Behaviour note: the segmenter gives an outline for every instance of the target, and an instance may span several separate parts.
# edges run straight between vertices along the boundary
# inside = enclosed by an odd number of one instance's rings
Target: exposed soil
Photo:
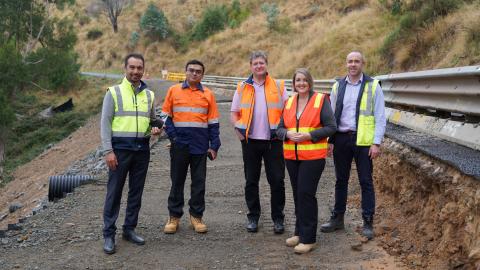
[[[33,209],[44,203],[48,193],[48,180],[49,176],[64,173],[69,166],[77,160],[81,159],[89,153],[96,150],[100,143],[99,128],[99,116],[94,116],[85,125],[74,132],[66,138],[52,147],[46,150],[32,161],[16,169],[13,174],[14,180],[10,182],[2,189],[0,189],[0,217],[4,216],[3,220],[0,220],[0,229],[5,229],[7,224],[16,223],[18,219],[31,214]],[[11,203],[19,203],[24,206],[11,214],[8,210]]]
[[[442,164],[406,146],[387,139],[384,145],[385,152],[377,162],[380,166],[376,166],[375,171],[376,187],[379,192],[378,200],[376,233],[379,241],[383,247],[389,254],[397,256],[410,267],[422,269],[480,269],[480,182],[471,177],[463,175],[448,165]]]

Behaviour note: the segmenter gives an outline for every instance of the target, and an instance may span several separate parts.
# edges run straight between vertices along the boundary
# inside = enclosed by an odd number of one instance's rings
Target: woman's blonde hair
[[[297,75],[299,73],[305,76],[307,81],[309,85],[309,92],[312,92],[313,90],[314,85],[313,78],[308,69],[304,68],[298,68],[295,72],[293,76],[292,83],[294,93],[295,92],[297,92],[295,88],[295,79]]]

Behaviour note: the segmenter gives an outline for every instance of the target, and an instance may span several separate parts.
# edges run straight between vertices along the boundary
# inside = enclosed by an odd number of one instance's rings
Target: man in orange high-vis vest
[[[252,73],[250,77],[238,85],[232,101],[231,114],[231,120],[242,146],[242,152],[244,163],[244,170],[246,182],[245,189],[245,197],[248,210],[247,216],[248,220],[246,228],[248,232],[257,232],[261,209],[259,195],[259,183],[262,161],[264,161],[267,178],[271,192],[271,217],[274,223],[274,232],[280,234],[284,232],[284,216],[283,211],[285,203],[285,190],[284,186],[285,168],[283,157],[282,141],[277,139],[276,132],[281,115],[284,103],[288,98],[283,81],[275,81],[267,72],[267,66],[268,62],[266,52],[256,51],[250,55],[250,68]]]
[[[171,234],[177,231],[180,219],[183,214],[184,198],[184,186],[189,166],[191,173],[191,196],[189,203],[190,222],[197,233],[207,233],[207,227],[202,220],[205,204],[206,158],[215,159],[220,146],[219,129],[219,115],[214,95],[209,89],[201,84],[202,77],[205,71],[203,63],[197,60],[191,60],[185,65],[186,79],[183,83],[172,86],[168,91],[162,109],[162,114],[167,116],[165,123],[165,130],[171,142],[170,154],[171,158],[171,178],[172,184],[168,200],[169,218],[164,228],[165,233]]]

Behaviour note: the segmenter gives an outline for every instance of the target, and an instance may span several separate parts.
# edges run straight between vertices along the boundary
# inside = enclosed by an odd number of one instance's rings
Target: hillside
[[[248,56],[250,51],[258,49],[266,50],[270,56],[270,72],[276,76],[289,77],[296,67],[309,67],[316,78],[331,78],[344,73],[344,56],[352,49],[364,51],[368,62],[367,71],[376,74],[478,64],[480,60],[480,1],[473,0],[465,1],[445,0],[432,2],[434,6],[430,10],[419,1],[389,0],[286,0],[270,1],[278,4],[281,18],[288,18],[290,30],[285,34],[270,31],[267,26],[266,15],[261,11],[260,2],[252,0],[242,0],[240,4],[250,10],[248,18],[235,29],[228,28],[200,42],[191,42],[185,52],[174,48],[172,38],[159,42],[152,42],[142,36],[134,49],[128,48],[128,41],[133,31],[139,31],[139,20],[151,1],[137,0],[130,6],[123,10],[118,22],[119,32],[114,34],[106,17],[102,15],[96,17],[92,15],[92,0],[77,0],[75,5],[60,15],[75,18],[79,40],[76,47],[83,70],[108,71],[121,71],[121,60],[123,55],[132,50],[145,54],[147,61],[147,69],[151,76],[158,76],[162,67],[172,71],[181,71],[185,62],[193,57],[205,61],[208,74],[243,76],[248,75]],[[231,0],[212,1],[208,0],[157,0],[154,4],[164,12],[173,28],[180,34],[190,29],[192,20],[197,22],[206,6],[216,4],[230,5]],[[414,24],[406,12],[395,15],[395,3],[402,3],[403,7],[410,6],[411,14],[419,13]],[[94,40],[86,39],[90,30],[101,30],[102,36]]]

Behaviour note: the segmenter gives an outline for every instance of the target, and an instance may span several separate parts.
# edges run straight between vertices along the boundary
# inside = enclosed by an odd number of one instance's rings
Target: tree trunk
[[[116,19],[112,22],[113,28],[114,33],[117,33],[118,32],[118,28],[117,21]]]

